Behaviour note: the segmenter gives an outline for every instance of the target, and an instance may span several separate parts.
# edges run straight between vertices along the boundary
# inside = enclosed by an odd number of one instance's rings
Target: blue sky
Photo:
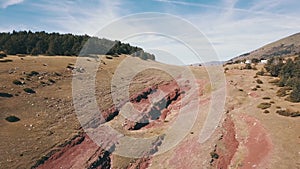
[[[42,0],[0,0],[0,31],[25,30],[55,32],[94,35],[102,28],[108,25],[119,18],[127,15],[145,12],[158,12],[171,14],[179,17],[189,22],[200,30],[210,42],[221,60],[226,60],[238,55],[255,49],[263,45],[289,35],[300,32],[300,0],[197,0],[125,0]],[[162,39],[149,40],[149,37],[142,37],[148,41],[144,43],[141,37],[126,40],[129,42],[146,48],[157,48],[166,44],[166,40],[161,41]],[[175,53],[180,53],[184,60],[184,53],[174,46]],[[161,23],[151,23],[158,26]],[[195,62],[191,59],[189,63]],[[171,44],[168,49],[172,48]]]

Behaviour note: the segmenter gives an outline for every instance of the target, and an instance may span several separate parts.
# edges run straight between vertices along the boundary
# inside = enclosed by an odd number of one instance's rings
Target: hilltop
[[[264,59],[268,59],[272,57],[283,57],[292,56],[298,54],[300,54],[300,33],[297,33],[279,40],[272,43],[266,45],[260,48],[255,50],[248,53],[243,54],[239,56],[233,58],[228,61],[232,61],[243,60],[245,59],[247,60],[249,59],[250,60],[254,58],[261,60]]]

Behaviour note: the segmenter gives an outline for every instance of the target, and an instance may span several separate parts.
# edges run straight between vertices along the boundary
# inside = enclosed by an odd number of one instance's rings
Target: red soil
[[[196,135],[194,138],[187,140],[183,142],[178,146],[176,148],[174,151],[174,154],[172,158],[170,159],[169,164],[172,168],[177,169],[190,168],[194,168],[191,166],[197,166],[202,163],[201,159],[201,155],[200,157],[198,156],[201,151],[202,148],[199,142],[198,143],[198,138]]]
[[[217,163],[217,168],[227,168],[230,164],[233,157],[236,152],[239,145],[239,143],[236,139],[236,135],[235,126],[231,118],[229,117],[228,117],[224,120],[223,127],[223,134],[222,141],[221,141],[224,145],[225,146],[224,149],[219,149],[218,147],[216,151],[218,155],[219,153],[219,157]]]
[[[267,161],[273,147],[272,142],[266,130],[260,122],[256,119],[252,117],[244,115],[244,116],[240,117],[245,121],[248,126],[249,135],[245,143],[245,145],[248,151],[247,155],[244,159],[242,168],[244,169],[253,168],[266,168]]]

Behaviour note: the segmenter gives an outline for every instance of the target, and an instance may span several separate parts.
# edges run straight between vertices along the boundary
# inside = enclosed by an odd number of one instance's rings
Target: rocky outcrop
[[[133,98],[131,98],[131,102],[135,105],[140,104],[138,103],[144,102],[148,103],[148,107],[146,109],[142,109],[139,113],[140,113],[138,117],[135,119],[126,119],[124,124],[123,125],[125,129],[130,130],[138,130],[158,120],[165,120],[165,119],[170,112],[170,107],[172,103],[174,103],[179,100],[180,95],[182,94],[180,90],[177,85],[168,85],[170,86],[167,91],[163,86],[148,88],[143,91],[139,94],[137,95]],[[153,102],[154,99],[151,100],[150,98],[154,98],[157,91],[159,91],[165,95]]]
[[[82,133],[75,136],[68,141],[57,147],[50,152],[39,160],[37,162],[32,168],[46,169],[51,168],[55,169],[56,168],[90,168],[107,169],[111,168],[111,154],[115,148],[114,144],[107,150],[103,149],[97,145],[85,134]]]

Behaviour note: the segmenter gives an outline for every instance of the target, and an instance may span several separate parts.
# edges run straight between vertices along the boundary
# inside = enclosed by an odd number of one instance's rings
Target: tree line
[[[94,54],[108,55],[121,54],[127,54],[142,58],[143,59],[148,59],[155,60],[155,55],[144,52],[142,48],[138,47],[134,47],[127,43],[122,43],[119,41],[112,41],[107,39],[95,37],[91,37],[87,35],[60,34],[58,33],[48,33],[44,31],[39,32],[23,31],[15,31],[11,32],[6,32],[0,33],[0,51],[4,51],[6,54],[13,55],[19,54],[34,55],[46,55],[51,56],[55,55],[72,56],[76,56]]]
[[[292,91],[288,99],[293,102],[300,102],[300,56],[299,56],[294,59],[287,59],[286,62],[283,62],[283,59],[279,58],[271,58],[265,66],[265,68],[271,75],[272,76],[281,78],[277,84],[278,86],[283,87],[288,87],[292,89]]]

